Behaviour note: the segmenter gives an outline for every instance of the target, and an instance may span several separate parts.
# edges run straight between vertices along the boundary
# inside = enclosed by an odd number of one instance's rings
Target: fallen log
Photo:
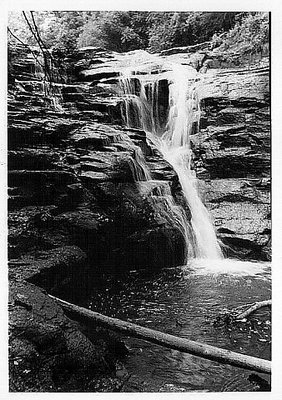
[[[259,309],[263,307],[270,306],[272,305],[272,301],[270,300],[264,300],[266,301],[261,301],[256,303],[243,312],[235,316],[237,321],[240,320],[247,318],[248,316],[252,314]]]
[[[89,324],[98,324],[112,330],[120,332],[126,335],[142,339],[165,347],[194,355],[199,357],[242,368],[269,374],[271,373],[271,362],[267,360],[246,355],[223,349],[167,334],[114,318],[103,315],[75,305],[50,295],[49,296],[53,299],[72,317],[77,320]]]

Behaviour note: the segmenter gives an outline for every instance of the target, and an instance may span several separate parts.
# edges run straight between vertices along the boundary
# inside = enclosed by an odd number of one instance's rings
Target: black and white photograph
[[[272,141],[271,62],[273,55],[271,43],[272,11],[232,10],[138,10],[133,3],[126,9],[98,9],[84,10],[82,1],[81,9],[45,10],[26,8],[8,11],[6,27],[6,83],[7,125],[3,135],[7,137],[7,286],[7,361],[9,393],[101,393],[182,394],[230,392],[271,392],[273,271],[271,235],[272,225]]]

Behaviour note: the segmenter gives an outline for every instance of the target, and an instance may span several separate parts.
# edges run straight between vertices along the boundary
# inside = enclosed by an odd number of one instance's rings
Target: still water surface
[[[198,260],[187,266],[154,272],[146,270],[142,271],[132,271],[120,277],[106,276],[98,279],[87,307],[101,313],[174,335],[261,358],[270,359],[271,337],[270,312],[268,308],[261,309],[248,321],[230,325],[214,322],[221,313],[251,303],[271,298],[270,265],[265,263],[240,262],[232,260],[218,260],[213,263],[202,260]],[[252,372],[206,360],[180,352],[168,349],[137,339],[124,337],[123,340],[131,351],[124,362],[127,379],[123,392],[165,392],[174,391],[183,392],[253,391],[255,387],[248,379]],[[269,375],[257,374],[262,378],[269,382]]]

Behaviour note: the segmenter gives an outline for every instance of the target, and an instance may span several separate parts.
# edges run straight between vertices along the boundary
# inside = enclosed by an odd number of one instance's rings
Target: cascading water
[[[150,105],[147,100],[148,92],[151,88],[140,84],[139,80],[132,77],[131,71],[126,70],[121,80],[121,85],[126,99],[125,104],[124,119],[129,127],[136,127],[143,128],[146,124],[146,130],[149,135],[152,122],[155,128],[157,127],[158,119],[155,119],[156,125],[150,115]],[[182,236],[184,241],[184,264],[188,259],[188,253],[190,249],[190,245],[192,238],[191,231],[185,210],[181,206],[176,204],[169,187],[161,185],[154,187],[154,193],[150,194],[150,198],[158,215],[162,218],[171,226],[178,229]],[[145,161],[142,151],[138,148],[139,150],[134,152],[134,159],[132,165],[133,170],[136,181],[152,181],[151,173]],[[150,96],[157,96],[157,93],[153,94],[151,92]],[[142,169],[142,174],[137,173]]]
[[[198,258],[213,259],[221,259],[223,256],[217,240],[213,225],[208,211],[202,202],[197,191],[197,181],[191,167],[190,135],[195,126],[199,126],[200,110],[196,87],[197,71],[190,67],[179,65],[173,65],[163,66],[162,71],[157,74],[148,73],[148,62],[133,68],[126,68],[120,79],[121,85],[125,99],[125,120],[128,126],[141,128],[145,130],[149,138],[153,141],[164,157],[171,165],[177,174],[187,203],[191,212],[191,223],[193,235],[194,256]],[[160,87],[168,88],[166,96],[160,96]],[[181,219],[181,224],[189,224],[187,220]],[[185,235],[191,235],[183,226],[181,231],[185,230]]]
[[[172,332],[181,337],[195,337],[201,343],[217,343],[223,348],[237,351],[239,342],[241,353],[270,358],[269,314],[267,309],[264,320],[252,321],[256,329],[250,329],[246,326],[234,330],[231,335],[225,330],[206,323],[206,315],[220,315],[222,310],[254,301],[261,301],[270,295],[270,269],[268,264],[224,259],[221,252],[208,211],[201,202],[197,192],[197,182],[193,169],[190,145],[190,136],[199,125],[200,111],[197,95],[197,72],[191,68],[181,66],[165,65],[161,68],[155,68],[161,58],[138,52],[144,60],[138,60],[134,67],[126,69],[120,79],[120,90],[125,100],[124,119],[128,127],[143,129],[146,133],[147,139],[152,141],[177,173],[191,216],[189,221],[183,207],[177,205],[171,192],[169,183],[164,181],[157,182],[152,180],[148,164],[140,150],[135,149],[131,159],[133,176],[140,191],[149,189],[150,199],[153,203],[154,217],[158,216],[167,225],[172,226],[181,232],[186,244],[186,251],[193,246],[195,258],[181,268],[166,269],[156,272],[153,268],[130,272],[127,278],[123,275],[117,288],[115,276],[110,287],[108,277],[103,287],[99,281],[93,292],[90,305],[93,310],[155,329]],[[129,392],[144,391],[144,386],[149,392],[180,391],[195,392],[242,390],[246,391],[246,379],[249,374],[230,366],[208,363],[209,375],[206,360],[195,359],[180,352],[174,352],[148,343],[144,351],[140,353],[140,342],[136,339],[128,339],[129,345],[134,351],[127,360],[125,365],[130,377],[125,384],[124,390]],[[106,301],[101,304],[101,299],[106,297]],[[132,59],[134,56],[131,52],[128,56]]]
[[[197,95],[195,83],[195,70],[180,66],[175,66],[172,72],[172,81],[170,85],[169,98],[170,108],[165,132],[161,138],[161,150],[164,157],[173,167],[177,174],[185,197],[189,206],[191,213],[191,223],[196,241],[196,256],[200,258],[217,259],[222,257],[221,249],[218,243],[212,222],[208,211],[202,202],[197,191],[197,180],[191,168],[191,160],[190,137],[194,124],[199,127],[200,112],[199,101]]]
[[[149,170],[146,164],[143,154],[141,150],[138,146],[134,146],[134,155],[131,159],[130,167],[135,180],[138,181],[144,181],[151,180],[151,175]]]

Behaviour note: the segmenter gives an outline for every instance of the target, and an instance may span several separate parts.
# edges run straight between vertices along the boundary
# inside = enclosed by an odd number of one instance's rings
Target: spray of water
[[[141,128],[145,130],[148,136],[156,145],[164,157],[171,165],[177,174],[186,200],[191,212],[191,223],[193,235],[194,254],[196,258],[219,259],[223,257],[209,213],[199,197],[197,189],[197,180],[191,166],[190,136],[193,129],[197,129],[199,124],[200,110],[196,87],[197,73],[193,68],[180,65],[171,65],[163,66],[162,71],[157,74],[153,74],[148,71],[148,62],[138,66],[126,68],[120,79],[122,89],[125,99],[124,117],[128,126]],[[182,225],[190,225],[182,215],[179,219],[183,233],[189,237],[191,242],[191,231]],[[164,81],[168,87],[167,108],[162,95],[160,99],[160,86]],[[172,208],[174,203],[170,204]]]

